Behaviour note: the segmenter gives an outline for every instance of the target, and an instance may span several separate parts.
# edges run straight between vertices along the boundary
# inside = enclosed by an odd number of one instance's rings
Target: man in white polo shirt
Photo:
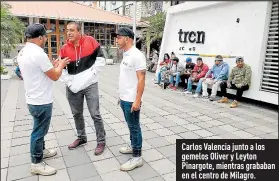
[[[119,87],[119,102],[124,114],[125,119],[127,123],[130,133],[131,147],[123,147],[119,149],[120,153],[127,154],[133,154],[129,161],[123,164],[120,169],[123,171],[128,171],[143,165],[143,161],[141,156],[142,148],[142,133],[140,125],[140,113],[141,101],[144,90],[145,85],[146,65],[146,59],[143,53],[134,46],[133,45],[134,34],[132,30],[128,28],[120,28],[117,33],[113,33],[112,36],[116,37],[116,41],[120,49],[124,50],[123,59],[120,66]]]
[[[43,160],[43,158],[53,157],[57,154],[56,150],[50,149],[45,149],[44,137],[47,133],[49,129],[52,112],[53,96],[53,89],[52,80],[57,81],[61,75],[63,69],[69,61],[68,57],[60,61],[56,60],[52,64],[43,49],[47,40],[45,27],[41,24],[37,23],[28,26],[25,31],[25,35],[27,42],[24,48],[19,52],[17,60],[19,65],[24,82],[26,103],[27,103],[29,111],[33,118],[33,129],[31,135],[30,151],[31,155],[31,173],[33,174],[50,175],[55,174],[57,170],[47,165]]]

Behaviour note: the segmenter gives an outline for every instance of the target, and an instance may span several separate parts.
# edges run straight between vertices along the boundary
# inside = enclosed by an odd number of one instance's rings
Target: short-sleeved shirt
[[[124,101],[130,102],[134,102],[136,100],[137,90],[138,80],[136,72],[140,70],[146,70],[146,59],[144,55],[140,50],[133,46],[132,48],[131,48],[127,51],[123,53],[123,59],[120,65],[119,87],[119,98]]]
[[[53,66],[44,50],[36,44],[27,42],[24,48],[20,51],[17,58],[18,62],[24,82],[25,92],[26,103],[33,105],[42,105],[49,104],[53,102],[53,81],[44,73],[53,68]]]

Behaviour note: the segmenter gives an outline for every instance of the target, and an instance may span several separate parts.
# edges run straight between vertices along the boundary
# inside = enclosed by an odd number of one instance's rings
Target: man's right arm
[[[58,66],[54,68],[54,67],[49,70],[46,72],[45,73],[51,80],[56,81],[59,79],[62,73],[63,68],[68,64],[69,60],[69,58],[67,58],[59,60],[59,62]]]

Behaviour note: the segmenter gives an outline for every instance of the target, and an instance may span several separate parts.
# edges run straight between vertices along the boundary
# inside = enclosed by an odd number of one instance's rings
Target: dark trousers
[[[182,85],[184,89],[187,89],[187,83],[184,82],[189,79],[190,75],[182,74],[184,75],[180,75],[180,80],[181,78]]]
[[[231,89],[236,89],[237,91],[235,97],[234,95],[234,100],[240,101],[242,97],[244,91],[248,90],[249,89],[249,85],[246,85],[239,88],[236,87],[235,84],[232,84],[231,87]],[[222,82],[220,85],[221,91],[221,96],[228,97],[226,96],[227,92],[227,84],[226,82]]]
[[[139,157],[141,156],[142,144],[142,133],[140,125],[140,110],[131,112],[131,110],[133,102],[129,102],[121,100],[120,103],[120,107],[122,108],[124,115],[126,121],[130,132],[130,138],[131,144],[133,151],[133,157]]]
[[[77,131],[77,135],[79,139],[87,140],[87,136],[85,130],[85,124],[83,115],[84,103],[84,96],[86,99],[86,101],[88,109],[92,119],[93,119],[96,132],[97,141],[98,145],[100,143],[105,143],[106,131],[105,133],[103,121],[100,113],[99,106],[99,98],[98,83],[94,83],[85,89],[80,91],[76,93],[73,93],[67,86],[66,91],[66,95],[74,118],[75,124]]]
[[[31,135],[30,151],[31,155],[31,162],[35,164],[39,163],[42,161],[43,157],[43,151],[45,148],[45,144],[44,137],[48,132],[50,124],[50,122],[52,114],[52,110],[53,104],[51,103],[52,104],[40,105],[32,105],[28,104],[28,108],[30,113],[33,118],[34,123],[33,125],[33,129]]]

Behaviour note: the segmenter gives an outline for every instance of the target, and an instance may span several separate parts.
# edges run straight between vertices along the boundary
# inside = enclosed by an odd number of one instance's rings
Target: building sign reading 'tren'
[[[188,32],[190,31],[183,32],[181,28],[178,33],[179,35],[179,41],[182,43],[189,43],[187,42],[193,43],[204,44],[205,38],[205,32],[203,31],[198,31],[196,32],[192,31]]]

